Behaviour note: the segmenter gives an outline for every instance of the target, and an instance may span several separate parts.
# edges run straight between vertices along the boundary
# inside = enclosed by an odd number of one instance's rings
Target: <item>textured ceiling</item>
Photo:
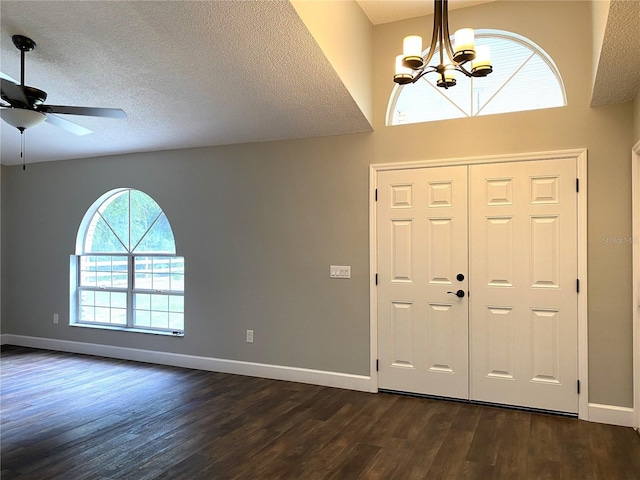
[[[591,104],[595,106],[633,101],[640,87],[640,0],[611,1],[600,58],[598,63]]]
[[[16,79],[20,79],[19,52],[12,43],[11,35],[21,34],[31,37],[38,47],[26,56],[26,84],[45,90],[50,104],[123,108],[128,116],[128,120],[63,116],[95,131],[91,135],[78,137],[47,123],[26,131],[26,160],[33,162],[121,153],[228,144],[351,133],[372,130],[370,125],[289,2],[207,1],[1,1],[0,6],[0,71]],[[1,121],[1,162],[6,165],[21,163],[19,132]]]
[[[434,4],[433,0],[357,0],[363,10],[373,25],[388,23],[404,19],[432,14],[434,10]],[[467,7],[498,0],[449,0],[449,10]]]
[[[18,33],[31,37],[39,45],[26,58],[26,83],[46,91],[51,104],[123,108],[127,112],[128,120],[63,116],[95,131],[89,135],[78,137],[47,123],[25,132],[27,163],[114,154],[353,133],[372,130],[370,125],[289,1],[10,1],[0,0],[0,71],[19,79],[19,51],[12,45],[11,36]],[[593,97],[594,105],[632,101],[640,81],[638,1],[615,1],[611,4]],[[374,25],[429,13],[433,6],[432,0],[357,0]],[[0,162],[5,165],[20,164],[20,134],[0,120]],[[492,0],[450,0],[452,9]]]

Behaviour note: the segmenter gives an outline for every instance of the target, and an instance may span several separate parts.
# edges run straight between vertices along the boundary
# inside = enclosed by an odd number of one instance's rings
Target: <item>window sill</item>
[[[130,328],[114,326],[102,325],[96,325],[80,323],[70,323],[69,326],[74,327],[88,328],[93,329],[106,330],[128,332],[147,334],[184,338],[184,331],[178,331],[174,332],[166,331],[149,330],[137,328]]]

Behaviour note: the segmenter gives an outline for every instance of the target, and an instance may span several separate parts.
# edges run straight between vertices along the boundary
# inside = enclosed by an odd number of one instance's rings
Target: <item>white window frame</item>
[[[137,190],[132,188],[119,188],[106,193],[96,200],[84,215],[76,237],[76,254],[71,256],[70,265],[70,325],[84,327],[176,336],[180,337],[184,336],[184,320],[182,329],[163,328],[148,326],[135,325],[135,304],[136,294],[162,295],[184,297],[184,290],[143,288],[137,288],[135,284],[136,267],[136,258],[146,257],[154,258],[185,259],[175,253],[175,239],[173,252],[96,252],[85,251],[86,240],[91,222],[101,206],[112,197],[126,191],[130,192]],[[87,321],[81,321],[81,293],[84,291],[126,293],[126,324],[117,324],[105,322]],[[83,257],[121,257],[127,259],[127,287],[112,287],[81,285],[81,263]],[[166,215],[162,209],[156,219],[141,238],[153,227],[162,214]],[[167,316],[172,312],[167,309]],[[184,319],[184,306],[182,313]]]

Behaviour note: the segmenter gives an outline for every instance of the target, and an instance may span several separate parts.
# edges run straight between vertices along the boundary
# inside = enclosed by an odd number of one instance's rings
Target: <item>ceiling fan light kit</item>
[[[400,85],[414,83],[428,73],[435,72],[440,76],[436,83],[438,87],[447,88],[456,85],[455,72],[460,72],[469,77],[484,77],[492,72],[489,47],[487,45],[475,46],[475,39],[474,30],[470,28],[465,28],[455,31],[454,46],[451,42],[448,23],[448,0],[434,0],[434,20],[431,41],[427,57],[423,59],[422,38],[416,34],[405,37],[403,44],[403,54],[396,56],[396,65],[394,77],[394,82]],[[439,65],[429,65],[436,51],[439,51]],[[471,69],[464,68],[470,61]],[[445,51],[448,63],[445,63]]]
[[[0,110],[0,116],[5,122],[19,130],[24,129],[32,128],[41,124],[47,119],[46,115],[37,111],[24,108],[7,108]]]

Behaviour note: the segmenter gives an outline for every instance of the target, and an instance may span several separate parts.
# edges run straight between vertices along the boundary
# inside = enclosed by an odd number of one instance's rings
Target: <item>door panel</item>
[[[572,159],[470,166],[470,343],[470,397],[476,400],[576,413],[578,408],[576,387],[577,375],[577,196],[575,190],[576,166]]]
[[[447,292],[467,289],[467,168],[463,166],[379,172],[378,180],[377,226],[378,268],[379,388],[468,399],[468,312],[467,297],[460,298]],[[457,273],[465,274],[465,281],[456,280]]]
[[[576,413],[578,408],[577,382],[577,196],[575,190],[576,165],[574,160],[534,161],[379,172],[377,213],[379,388]],[[448,292],[468,289],[471,293],[461,299]],[[457,273],[465,274],[463,282],[456,279]]]

